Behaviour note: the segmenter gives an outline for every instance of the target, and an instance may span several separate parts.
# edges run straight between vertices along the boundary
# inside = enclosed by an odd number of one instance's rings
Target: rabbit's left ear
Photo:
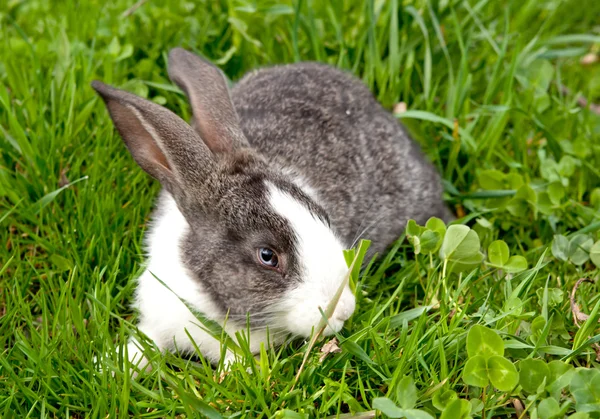
[[[200,135],[205,144],[214,153],[228,153],[238,148],[247,147],[248,143],[239,125],[239,120],[232,103],[224,76],[218,68],[194,54],[182,48],[175,48],[170,51],[168,58],[168,71],[170,79],[182,89],[188,97],[192,108],[193,116],[192,126]]]
[[[214,156],[191,127],[179,117],[164,107],[130,93],[105,84],[95,80],[91,85],[104,101],[111,117],[124,142],[135,160],[147,173],[156,178],[173,194],[188,190],[209,177],[215,167]]]

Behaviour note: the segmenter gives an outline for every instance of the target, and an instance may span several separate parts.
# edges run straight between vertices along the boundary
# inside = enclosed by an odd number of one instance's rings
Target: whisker
[[[375,203],[374,200],[368,208],[365,215],[362,220],[357,229],[357,233],[358,233],[367,219],[367,215],[369,214],[373,207]],[[365,232],[363,230],[363,233],[360,233],[356,235],[352,245],[349,247],[352,248],[355,246],[359,236]]]
[[[359,233],[358,233],[353,242],[350,248],[353,248],[358,242],[363,235],[370,229],[374,227],[386,216],[385,211],[381,216],[375,219],[368,225]]]

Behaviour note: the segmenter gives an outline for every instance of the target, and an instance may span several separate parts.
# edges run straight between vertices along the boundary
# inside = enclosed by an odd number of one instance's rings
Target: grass
[[[513,363],[528,358],[565,361],[571,365],[598,370],[599,270],[592,262],[562,253],[555,235],[587,234],[592,243],[600,239],[600,117],[579,101],[600,102],[600,64],[581,64],[582,57],[600,50],[600,2],[589,0],[450,1],[298,0],[290,2],[226,0],[189,2],[150,0],[135,10],[133,0],[98,1],[7,0],[0,9],[0,417],[221,417],[323,417],[343,414],[372,416],[374,399],[386,396],[400,404],[410,375],[418,389],[417,408],[439,417],[437,394],[450,389],[472,404],[474,417],[548,417],[540,401],[549,394],[526,391],[522,385],[506,391],[465,384],[466,335],[476,323],[498,331],[506,344],[505,356]],[[187,47],[215,61],[233,81],[255,66],[314,59],[347,69],[360,76],[387,108],[404,101],[409,111],[398,114],[443,174],[449,205],[477,234],[484,252],[495,239],[504,239],[513,255],[526,256],[529,269],[515,274],[480,262],[461,274],[446,272],[442,258],[415,253],[411,244],[401,239],[382,259],[366,268],[359,279],[357,312],[338,338],[342,351],[319,361],[319,342],[295,382],[307,345],[298,341],[262,354],[257,364],[248,352],[228,374],[202,360],[155,354],[152,371],[135,381],[117,368],[120,361],[116,355],[100,373],[93,364],[94,355],[117,349],[133,329],[135,315],[128,306],[143,259],[141,240],[158,186],[131,160],[89,84],[95,77],[150,98],[189,118],[186,99],[172,88],[165,70],[165,53],[173,46]],[[575,324],[568,296],[581,276],[597,281],[580,285],[575,301],[589,320]],[[556,396],[566,414],[585,410],[579,397],[566,391]]]

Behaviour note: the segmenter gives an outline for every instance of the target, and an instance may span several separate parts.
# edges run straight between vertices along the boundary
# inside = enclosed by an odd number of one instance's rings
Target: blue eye
[[[258,258],[260,263],[265,266],[271,268],[278,268],[278,257],[276,253],[272,249],[268,248],[259,248],[258,251]]]

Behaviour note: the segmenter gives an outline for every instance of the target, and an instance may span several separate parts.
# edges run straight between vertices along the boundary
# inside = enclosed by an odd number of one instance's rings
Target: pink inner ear
[[[162,152],[155,143],[148,144],[144,144],[142,152],[147,155],[147,160],[154,161],[158,164],[163,167],[165,171],[171,172],[170,166],[166,158]]]
[[[213,153],[228,153],[233,151],[233,143],[230,137],[231,133],[228,133],[224,125],[220,130],[219,122],[210,110],[203,109],[204,105],[202,101],[194,101],[192,103],[194,111],[198,113],[198,116],[194,112],[192,126],[200,135],[203,141]]]
[[[204,143],[214,153],[231,153],[235,148],[248,145],[244,135],[239,126],[238,118],[231,101],[225,77],[218,68],[190,52],[179,48],[174,48],[169,55],[169,75],[172,81],[182,88],[189,99],[193,113],[193,120],[192,125],[195,131],[199,133]]]
[[[140,120],[131,109],[117,102],[112,100],[107,103],[107,106],[117,129],[135,160],[140,166],[143,169],[152,176],[162,181],[167,176],[172,176],[172,171],[170,165],[166,157],[154,140],[152,136],[144,127]]]

